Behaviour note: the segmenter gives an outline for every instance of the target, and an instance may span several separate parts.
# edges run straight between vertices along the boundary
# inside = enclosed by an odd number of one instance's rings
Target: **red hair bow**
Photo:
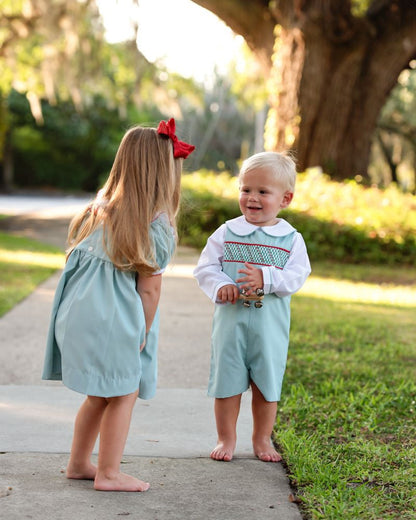
[[[160,121],[157,130],[158,134],[163,135],[168,137],[172,140],[173,144],[173,150],[175,158],[187,158],[191,152],[195,149],[195,146],[189,144],[179,140],[175,134],[175,122],[174,118],[170,118],[168,122]]]

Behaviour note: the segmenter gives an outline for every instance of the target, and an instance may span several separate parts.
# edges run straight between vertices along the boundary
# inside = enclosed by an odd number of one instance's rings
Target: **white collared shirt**
[[[291,295],[298,291],[303,285],[312,270],[310,264],[305,243],[301,234],[296,231],[286,220],[280,219],[278,223],[272,226],[265,226],[261,228],[266,234],[276,237],[284,236],[295,231],[293,245],[287,262],[283,270],[277,269],[272,266],[260,266],[263,274],[263,287],[265,294],[273,293],[280,297]],[[207,243],[200,256],[197,266],[193,272],[199,286],[214,303],[218,303],[216,298],[219,289],[226,285],[236,283],[222,271],[222,263],[224,252],[224,243],[227,226],[234,233],[240,236],[245,236],[260,228],[247,222],[243,215],[227,222],[219,227],[208,239]]]

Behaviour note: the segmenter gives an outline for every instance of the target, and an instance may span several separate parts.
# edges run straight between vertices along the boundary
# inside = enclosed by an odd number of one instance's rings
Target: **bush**
[[[394,185],[384,190],[372,187],[366,187],[355,181],[335,182],[318,171],[312,171],[298,175],[295,199],[289,208],[280,214],[302,233],[312,260],[332,259],[336,261],[358,263],[415,264],[416,252],[416,197],[410,194],[402,194]],[[239,215],[237,178],[225,173],[219,175],[206,171],[201,171],[191,174],[184,174],[182,185],[182,201],[178,227],[181,244],[202,249],[211,233],[224,222]]]
[[[139,112],[130,104],[126,117],[121,117],[117,107],[111,108],[103,97],[95,96],[93,102],[81,110],[77,109],[71,101],[61,101],[55,105],[42,100],[43,125],[38,125],[31,114],[29,104],[25,95],[12,90],[8,99],[8,106],[11,125],[11,143],[14,165],[14,184],[20,188],[42,188],[49,187],[66,190],[95,191],[107,177],[111,169],[118,146],[124,133],[134,122],[160,119],[159,111],[142,107]]]
[[[184,175],[182,181],[182,200],[178,226],[179,237],[182,244],[202,249],[211,233],[225,221],[233,218],[239,214],[238,196],[236,196],[237,185],[234,186],[235,180],[226,173],[216,174],[206,171],[200,171]]]

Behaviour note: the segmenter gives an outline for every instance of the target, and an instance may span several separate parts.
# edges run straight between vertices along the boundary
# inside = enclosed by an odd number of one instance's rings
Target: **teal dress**
[[[240,300],[234,305],[216,305],[213,322],[211,365],[208,389],[208,395],[217,398],[225,398],[240,394],[247,390],[251,380],[255,383],[266,400],[272,402],[280,400],[282,384],[286,366],[289,339],[290,317],[290,295],[281,298],[275,294],[265,294],[262,308],[257,308],[252,304],[246,308]],[[237,270],[244,268],[244,263],[248,262],[258,268],[265,266],[283,270],[290,255],[296,230],[292,227],[284,236],[271,236],[260,227],[242,236],[233,232],[227,224],[224,246],[224,254],[222,262],[222,270],[234,281],[242,276]]]
[[[62,380],[67,387],[83,394],[104,397],[127,395],[139,389],[139,398],[150,399],[155,395],[157,378],[157,351],[159,320],[158,309],[147,338],[145,348],[140,353],[140,346],[145,337],[145,319],[142,303],[136,288],[136,273],[116,269],[103,246],[103,230],[101,226],[76,247],[69,257],[56,289],[49,329],[42,380]],[[166,216],[162,214],[151,225],[150,233],[154,246],[156,261],[162,271],[166,267],[174,251],[175,236]]]

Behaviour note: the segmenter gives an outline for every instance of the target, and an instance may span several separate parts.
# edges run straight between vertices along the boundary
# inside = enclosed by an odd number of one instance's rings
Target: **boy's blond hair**
[[[294,160],[287,154],[276,152],[261,152],[248,157],[243,163],[239,175],[240,182],[245,173],[257,169],[267,170],[271,171],[277,180],[282,183],[284,189],[293,193],[295,188],[296,178],[296,166]]]
[[[183,159],[174,159],[173,154],[172,141],[161,137],[154,128],[136,126],[127,131],[120,144],[109,176],[99,195],[99,200],[74,217],[69,228],[68,241],[70,248],[67,253],[67,257],[77,245],[88,236],[103,222],[105,232],[103,236],[109,239],[105,244],[110,258],[116,267],[123,270],[133,270],[147,276],[158,269],[154,255],[153,245],[149,234],[151,222],[161,213],[165,213],[175,229],[175,218],[179,208],[180,196],[180,183]]]

